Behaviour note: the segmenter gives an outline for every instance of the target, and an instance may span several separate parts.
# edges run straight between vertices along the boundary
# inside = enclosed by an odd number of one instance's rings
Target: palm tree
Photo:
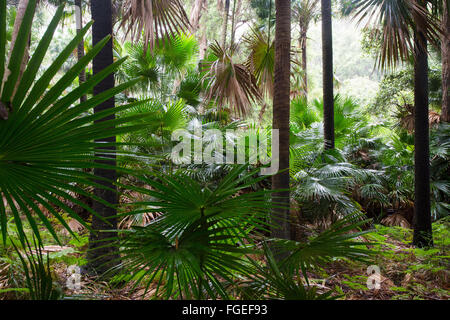
[[[216,102],[219,107],[223,107],[227,105],[232,108],[236,116],[248,116],[254,102],[261,102],[262,98],[256,79],[252,73],[245,64],[237,63],[234,61],[237,50],[237,46],[235,43],[226,49],[222,47],[216,42],[210,46],[212,59],[200,62],[200,70],[205,73],[203,77],[203,82],[207,83],[208,90],[204,101],[206,105],[212,101]]]
[[[333,149],[335,145],[334,132],[334,99],[333,78],[334,80],[333,71],[333,57],[332,34],[332,21],[331,0],[321,0],[322,28],[322,36],[323,82],[324,119],[324,131],[325,149]]]
[[[116,236],[116,232],[101,232],[105,230],[113,230],[117,229],[117,221],[115,217],[117,215],[117,211],[113,206],[118,203],[117,189],[113,182],[117,180],[117,174],[115,170],[98,167],[94,169],[94,175],[100,178],[97,182],[105,188],[95,188],[94,194],[101,199],[107,201],[110,205],[97,201],[93,201],[93,209],[100,216],[93,216],[91,226],[94,232],[91,232],[89,243],[90,250],[88,252],[88,272],[94,272],[101,273],[114,266],[110,263],[116,259],[114,251],[118,252],[117,248],[111,247],[103,247],[109,242],[104,240]],[[112,34],[112,11],[111,0],[97,0],[91,2],[91,11],[94,22],[92,32],[93,47],[105,37]],[[113,56],[112,39],[110,39],[100,52],[93,60],[93,72],[94,76],[114,63]],[[94,96],[98,95],[115,87],[114,74],[111,74],[94,87]],[[113,97],[94,108],[94,113],[98,113],[115,107],[115,101]],[[97,161],[104,166],[116,166],[116,158],[114,154],[105,156],[108,160]],[[97,141],[101,143],[116,143],[116,136],[111,136]],[[99,122],[106,121],[115,119],[115,115],[112,114],[107,117],[96,121]],[[107,147],[108,150],[115,151],[115,147]],[[103,157],[99,153],[98,157]]]
[[[272,189],[278,191],[272,195],[274,202],[279,202],[284,204],[283,208],[278,208],[273,211],[273,222],[276,227],[272,231],[273,236],[285,239],[290,239],[289,207],[290,195],[289,189],[290,185],[289,163],[289,149],[290,145],[289,141],[290,133],[289,127],[290,117],[290,74],[291,60],[290,56],[291,52],[291,0],[276,0],[275,4],[276,8],[275,54],[274,81],[273,118],[273,130],[279,130],[279,170],[281,171],[272,177]]]
[[[419,247],[432,246],[432,237],[430,199],[430,170],[429,147],[428,66],[427,41],[435,41],[439,36],[437,32],[438,27],[433,17],[429,14],[425,1],[405,0],[400,1],[364,0],[353,0],[349,9],[355,16],[359,15],[363,18],[374,18],[383,25],[381,32],[384,38],[378,60],[379,66],[386,68],[392,68],[401,60],[407,60],[413,51],[415,68],[415,83],[414,87],[415,95],[415,188],[414,223],[414,235],[413,244]],[[431,2],[435,6],[441,3],[437,0]],[[411,34],[410,29],[414,30],[414,38]]]
[[[320,0],[300,0],[295,2],[293,9],[294,18],[297,22],[299,26],[300,30],[299,44],[301,51],[301,56],[303,76],[303,89],[305,97],[307,97],[308,91],[307,68],[307,35],[310,24],[313,20],[317,18],[318,14],[317,8]]]
[[[445,122],[450,122],[450,18],[449,1],[443,0],[442,25],[442,29],[443,33],[441,41],[442,72],[442,94],[443,92],[442,107],[441,120]]]
[[[429,138],[429,100],[428,77],[428,62],[427,41],[423,27],[424,20],[418,15],[414,15],[414,21],[416,25],[414,40],[415,68],[414,76],[415,126],[414,142],[415,148],[415,189],[414,212],[414,232],[413,243],[419,247],[427,247],[433,245],[432,234],[430,189],[430,161]],[[418,4],[424,8],[426,5],[425,1],[419,0]]]

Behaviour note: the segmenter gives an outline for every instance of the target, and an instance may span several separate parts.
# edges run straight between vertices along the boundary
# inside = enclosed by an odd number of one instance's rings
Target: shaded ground
[[[380,289],[368,289],[367,284],[368,276],[367,271],[368,265],[347,261],[339,260],[310,272],[309,276],[311,284],[319,287],[320,291],[327,291],[332,288],[339,299],[354,300],[366,299],[401,300],[421,299],[434,300],[446,300],[450,298],[449,268],[450,264],[450,219],[443,219],[433,225],[435,248],[427,250],[413,248],[410,244],[412,240],[412,230],[399,227],[388,227],[377,225],[377,231],[365,236],[364,241],[378,242],[370,246],[376,253],[373,258],[372,265],[378,266],[380,271]],[[50,245],[46,247],[52,262],[52,269],[59,288],[64,291],[66,299],[101,299],[112,300],[151,299],[154,292],[152,288],[143,296],[145,289],[141,287],[133,288],[131,284],[123,285],[102,281],[93,281],[85,278],[81,280],[81,290],[76,292],[67,289],[67,267],[73,265],[81,265],[85,262],[84,258],[88,240],[87,235],[80,235],[79,240],[67,238],[67,242],[64,247]],[[13,277],[20,277],[19,266],[10,262],[10,266],[6,263],[0,264],[0,299],[19,299],[23,292],[1,292],[17,281]]]

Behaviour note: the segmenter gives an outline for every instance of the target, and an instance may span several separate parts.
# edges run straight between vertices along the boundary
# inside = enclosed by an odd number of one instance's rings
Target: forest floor
[[[337,260],[330,264],[319,268],[309,273],[310,284],[318,286],[320,291],[325,291],[333,289],[338,299],[353,300],[412,300],[416,299],[435,300],[448,300],[450,296],[450,284],[449,280],[450,270],[450,219],[444,219],[433,224],[434,248],[425,250],[415,248],[411,245],[412,239],[412,230],[399,227],[388,227],[376,224],[376,231],[365,235],[365,240],[378,243],[369,247],[378,252],[374,255],[372,265],[380,268],[380,288],[369,289],[367,283],[369,276],[367,272],[369,265],[346,260]],[[107,282],[96,282],[84,279],[82,283],[83,290],[77,294],[73,292],[66,292],[66,296],[76,298],[127,300],[134,299],[151,299],[155,290],[150,290],[144,295],[144,288],[137,288],[131,291],[131,285],[116,287]],[[62,283],[68,276],[64,274],[67,267],[67,258],[71,256],[75,257],[84,244],[72,240],[71,245],[74,249],[67,249],[65,253],[58,254],[66,259],[54,267]]]
[[[361,263],[348,261],[337,261],[323,268],[314,274],[317,279],[317,282],[330,289],[334,289],[337,294],[341,295],[340,299],[353,300],[413,300],[417,299],[434,300],[448,300],[450,296],[450,227],[449,219],[445,219],[433,224],[434,248],[430,249],[417,249],[412,246],[412,230],[399,227],[389,227],[377,225],[377,231],[367,235],[365,239],[379,243],[373,247],[377,252],[373,260],[373,265],[379,267],[380,273],[380,288],[369,289],[367,284],[368,280],[368,266]]]
[[[391,227],[376,225],[376,231],[364,235],[364,241],[375,242],[369,246],[375,253],[370,264],[338,259],[327,265],[315,269],[309,273],[309,279],[311,284],[319,287],[319,291],[323,292],[332,289],[337,299],[352,300],[412,300],[416,299],[435,300],[448,300],[450,296],[450,219],[446,218],[433,223],[434,249],[417,249],[412,246],[412,230],[399,227]],[[65,243],[63,247],[52,245],[46,246],[46,250],[49,254],[54,275],[66,299],[123,300],[152,299],[155,291],[152,287],[147,293],[142,285],[134,289],[132,284],[120,285],[111,281],[107,282],[82,278],[80,291],[75,292],[67,289],[68,267],[75,265],[82,265],[87,262],[84,257],[88,246],[88,233],[81,232],[78,240],[72,238],[67,235]],[[380,289],[369,289],[367,283],[369,277],[368,270],[369,265],[378,267],[380,271]],[[9,298],[1,295],[0,300]]]

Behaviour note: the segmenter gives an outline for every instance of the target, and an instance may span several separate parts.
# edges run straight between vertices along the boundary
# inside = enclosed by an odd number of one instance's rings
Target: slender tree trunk
[[[449,9],[447,4],[447,0],[444,0],[443,3],[444,8],[443,12],[442,25],[443,33],[441,45],[442,53],[442,90],[443,94],[442,105],[441,121],[450,122],[450,28]]]
[[[82,7],[81,0],[75,0],[75,6],[76,26],[76,30],[77,34],[81,31],[82,27]],[[84,54],[84,40],[83,40],[78,44],[77,51],[77,57],[78,61],[83,58]],[[84,68],[80,73],[79,76],[79,85],[80,85],[86,81],[86,76]],[[86,95],[84,95],[80,98],[80,102],[83,102],[87,100]]]
[[[205,6],[206,0],[195,0],[191,13],[190,18],[190,23],[192,27],[192,33],[195,34],[199,28],[200,19],[201,19],[203,11]]]
[[[110,238],[116,236],[116,232],[101,232],[105,230],[117,230],[116,209],[98,202],[94,201],[93,208],[97,214],[106,219],[107,223],[95,215],[92,218],[92,227],[93,231],[90,236],[88,256],[88,271],[94,273],[101,274],[110,268],[118,265],[118,248],[114,246],[102,247],[111,244]],[[106,36],[112,34],[112,15],[111,0],[96,0],[91,2],[91,11],[94,22],[92,32],[93,47]],[[98,73],[113,63],[112,39],[111,39],[93,60],[93,71],[94,75]],[[116,191],[116,188],[113,183],[117,178],[117,174],[114,170],[94,168],[94,174],[99,177],[106,178],[109,182],[101,180],[97,182]],[[108,190],[101,188],[94,189],[94,194],[112,205],[118,204],[118,197],[117,192]],[[113,73],[93,88],[95,96],[115,86]],[[94,112],[97,113],[110,108],[114,108],[115,104],[114,98],[112,98],[94,108]],[[99,161],[99,163],[110,165],[116,165],[116,156],[109,156],[110,160]],[[98,141],[109,143],[116,141],[116,137],[111,137]],[[98,121],[114,119],[114,115]],[[116,150],[113,146],[108,150]]]
[[[207,36],[207,25],[205,22],[202,27],[202,35],[200,40],[199,49],[199,59],[202,60],[203,60],[206,54],[207,49],[208,45]],[[206,0],[204,2],[204,11],[206,14],[207,16],[209,7],[208,6],[208,1]]]
[[[428,64],[427,41],[423,31],[420,27],[422,21],[416,21],[417,29],[415,33],[415,83],[414,87],[415,97],[415,186],[414,217],[413,221],[414,229],[413,244],[418,247],[427,247],[433,245],[432,234],[430,198],[430,165],[429,142],[429,119]],[[418,3],[424,5],[423,0]]]
[[[236,6],[237,2],[239,2],[239,8],[240,6],[240,0],[239,1],[235,0],[233,0],[232,21],[231,30],[231,45],[234,44],[235,40],[236,22],[237,11],[236,10],[237,7]]]
[[[308,96],[308,89],[307,68],[307,27],[301,25],[300,30],[300,38],[301,58],[302,67],[303,75],[303,85],[304,95],[307,100]]]
[[[322,22],[322,39],[323,61],[323,93],[324,115],[324,131],[325,149],[333,149],[335,145],[334,128],[334,110],[333,65],[332,29],[331,0],[321,0]]]
[[[223,20],[222,35],[222,39],[221,44],[222,42],[222,47],[225,48],[226,46],[227,33],[228,25],[228,19],[230,4],[230,0],[225,0],[225,3],[223,15]]]
[[[30,0],[20,0],[20,1],[17,7],[16,16],[12,33],[11,38],[10,47],[9,49],[7,62],[9,63],[11,56],[19,31],[21,25],[23,21],[25,14],[27,8]],[[29,47],[30,43],[28,41],[28,45],[25,48],[24,55],[21,64],[20,72],[11,100],[14,96],[21,78],[25,70],[29,57]],[[9,74],[8,72],[5,72],[3,82],[6,81]]]
[[[291,0],[276,0],[275,58],[274,83],[273,116],[273,130],[279,130],[279,170],[282,171],[272,177],[272,189],[276,190],[289,189],[290,185],[289,164],[289,137],[290,129],[289,125],[290,117],[290,67],[291,35]],[[290,195],[289,191],[273,193],[273,202],[281,203],[286,207],[282,209],[278,208],[273,211],[273,222],[276,227],[271,231],[274,237],[286,239],[290,239],[290,215],[289,213]]]

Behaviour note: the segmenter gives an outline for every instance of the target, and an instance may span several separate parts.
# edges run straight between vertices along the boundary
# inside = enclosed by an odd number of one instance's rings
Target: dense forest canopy
[[[450,0],[90,0],[0,0],[0,208],[0,300],[123,299],[216,300],[449,299],[450,89]]]

